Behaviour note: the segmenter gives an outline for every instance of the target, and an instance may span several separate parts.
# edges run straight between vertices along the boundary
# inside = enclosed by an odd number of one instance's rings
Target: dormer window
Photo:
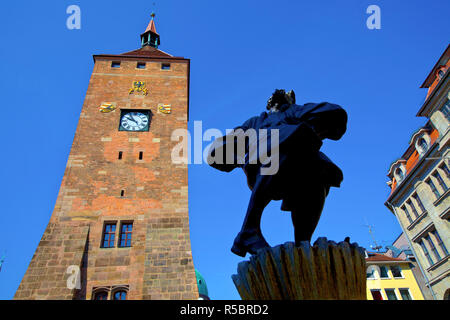
[[[428,148],[428,145],[424,138],[420,138],[418,142],[418,144],[424,152],[426,152]]]
[[[399,162],[401,163],[397,163],[393,168],[392,174],[395,179],[397,183],[398,184],[403,181],[406,176],[406,168],[403,162]]]
[[[428,134],[426,133],[421,133],[423,134],[416,138],[415,147],[421,158],[429,149],[431,142],[431,140]]]
[[[437,82],[438,82],[442,79],[443,79],[447,70],[447,67],[445,66],[441,66],[435,73],[435,77],[434,81]]]
[[[391,165],[388,175],[391,180],[388,184],[391,188],[395,188],[405,179],[407,175],[407,171],[405,166],[406,162],[406,160],[402,158],[396,161],[392,164]]]
[[[404,174],[402,170],[400,169],[402,168],[397,168],[395,172],[396,177],[399,182],[404,179]]]

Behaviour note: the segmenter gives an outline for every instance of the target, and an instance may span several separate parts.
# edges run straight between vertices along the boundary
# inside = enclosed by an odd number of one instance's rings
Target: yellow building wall
[[[388,271],[389,278],[380,278],[380,275],[375,271],[375,279],[367,279],[367,300],[373,300],[371,289],[380,289],[384,301],[388,299],[386,294],[385,289],[394,289],[398,300],[402,300],[402,298],[399,289],[408,289],[411,296],[412,300],[424,300],[424,298],[408,263],[394,264],[385,263],[387,264],[370,264],[370,262],[367,262],[367,268],[371,265],[380,267],[383,266],[387,267]],[[390,268],[393,264],[401,268],[403,278],[394,278]]]

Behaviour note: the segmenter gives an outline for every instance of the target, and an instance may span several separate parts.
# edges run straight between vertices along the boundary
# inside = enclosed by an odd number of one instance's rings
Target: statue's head
[[[295,104],[295,94],[293,90],[290,90],[287,94],[284,89],[276,89],[270,98],[268,99],[266,109],[274,112],[278,111],[279,108],[283,105],[287,104],[292,105],[290,104]]]

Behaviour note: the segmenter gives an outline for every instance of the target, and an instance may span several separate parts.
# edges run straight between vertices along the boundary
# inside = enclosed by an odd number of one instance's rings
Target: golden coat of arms
[[[105,103],[102,103],[99,109],[100,112],[104,113],[108,113],[113,111],[117,108],[116,107],[115,103],[103,102]]]
[[[146,83],[143,81],[134,81],[133,83],[133,87],[129,89],[129,94],[136,92],[139,92],[143,94],[143,95],[147,95],[148,94],[148,90],[146,87]]]
[[[158,106],[158,110],[160,113],[169,114],[171,113],[171,105],[165,104],[159,104]]]

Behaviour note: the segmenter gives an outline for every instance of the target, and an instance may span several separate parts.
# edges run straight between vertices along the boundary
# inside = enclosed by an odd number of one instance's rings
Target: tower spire
[[[154,21],[155,14],[153,11],[151,14],[151,20],[148,25],[145,31],[141,36],[141,45],[142,47],[146,46],[150,46],[156,48],[160,45],[160,37],[156,30],[155,22]]]

